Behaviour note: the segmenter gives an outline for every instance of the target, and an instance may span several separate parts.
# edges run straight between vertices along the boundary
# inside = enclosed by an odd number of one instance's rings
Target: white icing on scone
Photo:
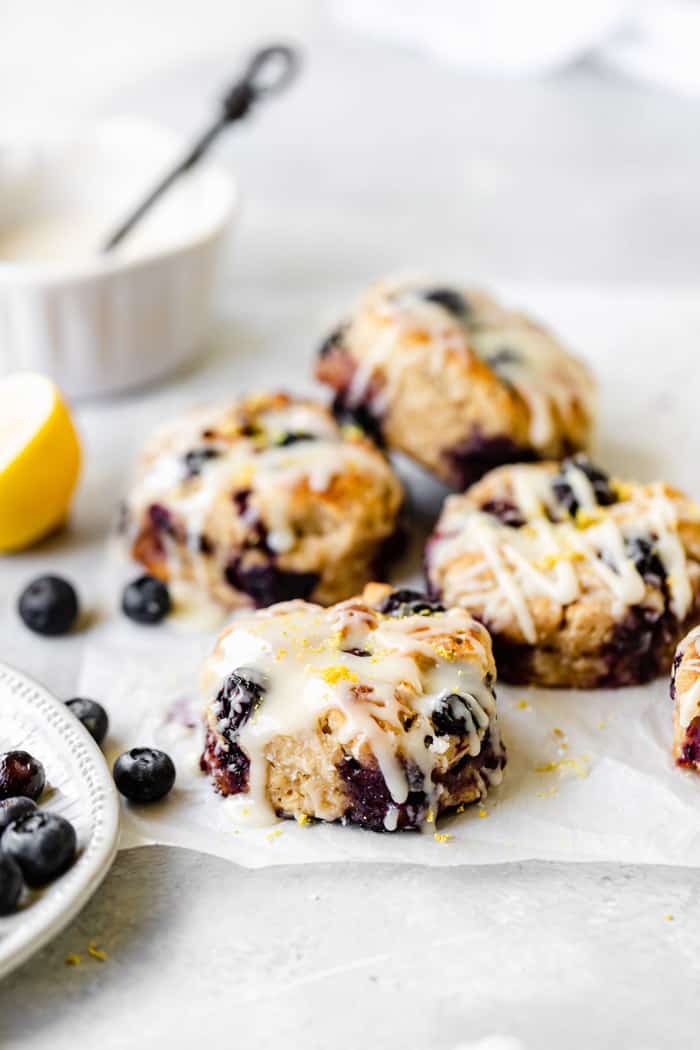
[[[562,609],[586,594],[596,590],[608,595],[614,615],[621,617],[625,609],[642,603],[647,587],[635,555],[635,544],[646,543],[660,564],[673,614],[681,623],[693,605],[695,595],[684,547],[679,532],[679,516],[700,524],[700,508],[660,482],[649,485],[612,484],[609,500],[601,505],[586,470],[575,459],[564,463],[559,475],[551,464],[507,466],[508,500],[523,522],[514,528],[480,507],[475,490],[448,498],[428,548],[427,561],[430,580],[447,599],[477,612],[496,630],[506,626],[514,616],[525,643],[537,643],[537,627],[533,609],[540,597]],[[568,486],[576,513],[570,514],[557,497],[557,485]]]
[[[382,614],[362,599],[354,599],[328,609],[296,600],[238,619],[222,635],[204,667],[203,682],[211,771],[221,791],[227,794],[226,767],[233,754],[236,775],[240,773],[241,750],[247,770],[233,785],[235,795],[242,788],[238,810],[255,822],[265,822],[279,815],[351,821],[389,830],[428,822],[444,807],[483,797],[489,784],[499,783],[504,757],[499,735],[493,686],[495,672],[488,633],[463,610],[430,611],[429,607],[413,615]],[[277,755],[293,757],[282,786],[274,778],[281,768]],[[463,797],[445,774],[463,769]],[[353,798],[368,775],[370,799]],[[376,798],[385,791],[385,804]]]
[[[591,419],[595,413],[596,390],[590,371],[581,361],[566,352],[550,332],[521,313],[503,307],[484,292],[473,289],[460,290],[469,311],[462,316],[425,297],[426,281],[398,280],[379,283],[368,292],[364,306],[383,321],[383,336],[375,340],[371,350],[361,361],[350,386],[348,403],[361,402],[367,394],[376,369],[385,365],[400,346],[402,368],[382,369],[384,385],[373,401],[373,408],[380,415],[395,395],[403,373],[423,361],[427,345],[429,372],[442,373],[450,354],[474,354],[520,394],[530,410],[529,440],[534,449],[546,449],[553,442],[562,423],[583,408]],[[426,337],[420,341],[411,340],[417,331]]]
[[[127,505],[132,553],[153,572],[169,580],[188,580],[226,606],[265,604],[283,597],[312,595],[324,601],[346,596],[367,580],[369,564],[380,543],[393,533],[402,498],[401,486],[384,456],[359,433],[341,429],[322,404],[267,393],[224,406],[196,410],[163,426],[152,439],[142,459]],[[246,570],[269,569],[269,575],[285,573],[287,592],[269,599],[245,589]],[[294,573],[307,588],[294,591]]]

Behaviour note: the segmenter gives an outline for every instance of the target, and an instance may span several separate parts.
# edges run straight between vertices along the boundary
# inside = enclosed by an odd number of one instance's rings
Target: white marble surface
[[[681,869],[529,864],[442,870],[342,865],[249,871],[180,850],[157,848],[123,853],[96,899],[55,943],[0,986],[0,1045],[60,1050],[80,1044],[118,1050],[130,1043],[183,1047],[205,1039],[226,1046],[448,1050],[497,1034],[514,1037],[529,1049],[608,1047],[650,1050],[696,1040],[698,873]],[[292,95],[224,145],[223,151],[241,180],[246,204],[222,285],[213,337],[203,359],[157,391],[80,410],[90,458],[71,530],[35,551],[1,562],[0,615],[10,625],[16,590],[27,577],[49,566],[80,581],[87,605],[95,599],[102,543],[128,461],[150,419],[226,384],[241,390],[247,379],[244,351],[260,352],[260,382],[274,381],[280,360],[306,371],[310,344],[350,289],[383,270],[406,265],[497,280],[692,285],[700,275],[700,214],[695,204],[700,171],[697,105],[613,82],[584,67],[546,83],[506,84],[470,81],[410,56],[335,37],[320,29],[310,36],[307,75]],[[231,64],[220,57],[136,85],[102,110],[137,109],[184,129],[197,121]],[[4,629],[0,652],[67,696],[74,688],[84,637],[49,642],[33,638],[16,625]],[[103,964],[84,955],[93,938],[109,953]],[[63,965],[69,951],[83,954],[81,967]]]

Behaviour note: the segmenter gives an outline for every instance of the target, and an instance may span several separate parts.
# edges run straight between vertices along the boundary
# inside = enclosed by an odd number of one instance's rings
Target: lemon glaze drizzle
[[[476,561],[450,576],[446,599],[472,609],[483,609],[487,620],[497,629],[510,609],[526,641],[533,645],[538,639],[528,600],[543,595],[563,607],[580,598],[583,586],[575,564],[585,566],[603,588],[612,594],[617,614],[643,601],[647,586],[625,548],[625,538],[655,535],[654,544],[667,575],[671,610],[680,622],[690,610],[693,598],[685,552],[679,536],[676,507],[659,485],[650,486],[624,531],[616,516],[624,500],[606,509],[599,508],[593,488],[586,474],[572,463],[565,464],[565,477],[579,505],[576,519],[552,522],[545,512],[552,503],[552,475],[538,466],[521,465],[510,468],[514,501],[528,521],[520,528],[505,526],[469,504],[467,496],[449,497],[429,554],[429,567],[434,573],[467,553],[479,552],[492,571],[492,582],[484,578],[483,561]]]
[[[250,761],[248,791],[230,802],[238,819],[257,824],[276,819],[267,795],[267,745],[276,737],[301,737],[314,732],[323,714],[334,709],[342,714],[342,725],[336,732],[346,751],[359,760],[365,746],[372,752],[396,807],[405,802],[410,791],[406,763],[419,770],[429,805],[435,805],[443,789],[431,776],[448,745],[446,738],[435,734],[429,718],[436,700],[454,693],[468,697],[465,754],[478,756],[487,730],[496,755],[501,752],[494,694],[486,675],[495,673],[486,631],[462,610],[397,618],[379,616],[356,599],[328,609],[299,601],[288,602],[257,613],[233,624],[221,637],[203,672],[205,717],[218,734],[227,727],[217,719],[216,698],[230,674],[240,668],[251,670],[265,683],[263,701],[235,736]],[[469,638],[469,659],[458,658],[444,648],[445,635],[457,631]],[[478,774],[491,784],[500,782],[501,769],[482,769]],[[396,827],[397,811],[390,807],[385,827]],[[361,658],[345,649],[370,650],[371,656]]]

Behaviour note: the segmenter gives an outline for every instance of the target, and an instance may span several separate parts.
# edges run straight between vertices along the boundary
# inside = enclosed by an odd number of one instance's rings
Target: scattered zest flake
[[[452,840],[453,836],[445,833],[434,832],[434,840],[439,843],[447,843]]]
[[[67,955],[64,961],[66,965],[77,967],[81,964],[82,960],[80,955],[76,953],[71,953]]]
[[[270,832],[265,836],[268,841],[272,841],[282,835],[282,829],[277,829]]]
[[[95,941],[90,941],[87,950],[89,955],[93,958],[101,962],[107,961],[108,957],[106,952],[98,947]]]
[[[674,917],[672,913],[668,913],[663,917],[668,921],[673,921]]]
[[[306,826],[311,824],[311,819],[308,814],[303,813],[296,816],[297,823],[302,826]]]
[[[600,510],[595,511],[579,508],[576,513],[575,520],[576,528],[583,529],[596,524],[604,520],[604,516]]]
[[[479,818],[485,818],[489,816],[489,814],[487,810],[482,807],[478,810],[478,814]]]
[[[529,709],[530,706],[527,700],[522,699],[517,702],[516,706],[520,709],[523,710]]]
[[[320,674],[326,682],[331,685],[335,685],[340,681],[346,680],[355,683],[359,681],[359,675],[343,665],[335,665],[324,669]]]
[[[456,650],[443,645],[440,645],[435,647],[436,654],[446,661],[453,661],[457,659],[458,654]],[[425,611],[429,616],[430,614],[429,610]]]
[[[430,808],[426,816],[426,822],[429,823],[434,823],[435,819],[434,811]]]
[[[563,775],[571,773],[581,778],[588,776],[590,765],[590,757],[585,756],[562,759],[535,767],[535,773],[541,773],[558,772]]]

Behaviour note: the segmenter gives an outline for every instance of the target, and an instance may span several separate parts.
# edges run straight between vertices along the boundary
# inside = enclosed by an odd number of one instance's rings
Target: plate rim
[[[90,899],[112,866],[118,848],[120,815],[120,804],[108,765],[101,750],[81,723],[46,688],[24,672],[0,660],[0,691],[7,689],[19,701],[26,703],[42,716],[52,734],[62,737],[77,763],[81,777],[86,784],[92,820],[92,833],[84,849],[73,866],[57,883],[61,891],[57,897],[47,893],[32,904],[24,914],[27,921],[0,943],[0,980],[6,976],[61,932]]]

